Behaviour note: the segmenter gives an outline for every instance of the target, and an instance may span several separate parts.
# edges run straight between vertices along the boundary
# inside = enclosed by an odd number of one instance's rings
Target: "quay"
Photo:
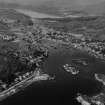
[[[7,97],[12,95],[20,91],[34,82],[42,80],[49,80],[54,78],[49,78],[51,77],[47,74],[40,73],[40,71],[36,71],[38,72],[35,72],[29,77],[16,84],[8,89],[0,93],[0,101],[1,101],[7,98]]]

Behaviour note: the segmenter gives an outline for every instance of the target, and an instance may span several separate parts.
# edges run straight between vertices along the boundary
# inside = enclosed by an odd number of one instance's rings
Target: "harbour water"
[[[104,73],[105,75],[105,63],[100,61],[101,60],[95,59],[96,58],[90,56],[85,52],[81,52],[76,50],[72,51],[65,50],[58,53],[54,53],[47,58],[47,59],[43,65],[43,67],[42,67],[44,71],[45,72],[52,76],[55,76],[55,79],[50,81],[42,81],[36,82],[28,87],[24,90],[10,97],[2,102],[0,102],[0,105],[36,105],[34,104],[40,105],[44,104],[51,105],[51,104],[56,105],[54,104],[63,105],[79,105],[81,104],[77,102],[75,98],[76,98],[77,93],[80,93],[88,95],[93,95],[101,91],[102,85],[102,84],[96,81],[94,77],[94,73]],[[66,72],[61,66],[67,63],[72,63],[72,59],[76,59],[77,58],[85,58],[89,60],[88,66],[84,67],[80,66],[79,69],[81,69],[80,73],[77,75],[75,75],[75,76],[70,73]]]

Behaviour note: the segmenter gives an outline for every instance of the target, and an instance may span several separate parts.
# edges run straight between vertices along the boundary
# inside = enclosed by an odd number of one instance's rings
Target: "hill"
[[[42,2],[39,2],[41,3],[35,1],[35,2],[27,4],[27,5],[15,3],[16,2],[11,3],[5,2],[0,2],[0,8],[15,8],[15,9],[17,8],[26,9],[39,12],[44,13],[52,14],[57,15],[62,15],[66,14],[70,15],[71,14],[75,14],[76,16],[76,12],[78,16],[78,13],[84,15],[100,15],[105,14],[105,2],[94,3],[86,5],[80,4],[82,3],[77,3],[76,0],[46,0]]]
[[[48,13],[54,13],[54,12],[51,11],[55,11],[55,13],[57,13],[62,14],[66,13],[70,14],[72,13],[70,12],[75,13],[75,11],[79,12],[83,14],[94,15],[101,15],[105,14],[105,2],[95,3],[93,4],[83,5],[75,3],[75,0],[74,1],[73,3],[73,0],[55,0],[51,1],[48,1],[42,4],[41,7],[43,7],[39,10],[43,10],[43,12],[45,7],[45,12],[48,11]]]
[[[90,14],[100,15],[105,14],[105,2],[102,2],[102,3],[91,5],[85,7],[84,10],[85,11],[89,13]]]
[[[0,19],[5,19],[7,21],[8,20],[9,21],[14,20],[12,21],[17,21],[25,25],[29,24],[31,22],[31,18],[28,16],[18,12],[16,10],[7,8],[1,8],[0,11]]]

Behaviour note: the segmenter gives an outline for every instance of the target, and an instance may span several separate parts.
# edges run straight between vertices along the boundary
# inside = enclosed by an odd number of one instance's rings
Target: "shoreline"
[[[105,86],[105,81],[104,78],[105,80],[105,75],[101,74],[95,74],[95,79],[100,82]],[[103,76],[101,77],[103,78],[99,78],[99,75]]]
[[[25,79],[11,87],[4,91],[0,93],[0,101],[1,101],[7,98],[8,97],[13,95],[14,94],[15,94],[23,89],[27,87],[33,83],[38,81],[47,80],[55,79],[51,77],[47,74],[41,73],[39,72],[41,71],[37,71],[35,74],[35,72],[29,77]]]

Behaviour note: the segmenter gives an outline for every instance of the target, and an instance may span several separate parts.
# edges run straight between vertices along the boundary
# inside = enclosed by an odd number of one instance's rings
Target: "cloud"
[[[27,4],[31,4],[44,2],[45,1],[49,1],[47,0],[0,0],[2,2],[10,3],[14,3]]]
[[[21,2],[24,2],[24,3],[26,2],[29,3],[29,2],[38,2],[38,1],[42,1],[43,2],[43,1],[48,1],[48,0],[0,0],[0,1],[4,1],[4,2],[20,2],[21,3]],[[50,0],[49,1],[50,1]]]
[[[83,5],[89,5],[99,3],[105,1],[105,0],[76,0],[77,3]]]
[[[0,0],[0,1],[2,1],[2,2],[9,2],[9,3],[34,4],[36,3],[37,4],[37,3],[40,3],[45,1],[53,1],[53,0]],[[75,2],[76,4],[81,4],[81,5],[89,5],[89,4],[95,4],[95,3],[98,3],[103,1],[105,1],[105,0],[64,0],[65,3],[66,1],[70,1],[70,2],[72,1]],[[55,0],[55,1],[58,1],[58,0]],[[60,1],[60,0],[59,0]],[[61,0],[62,1],[62,0]]]

